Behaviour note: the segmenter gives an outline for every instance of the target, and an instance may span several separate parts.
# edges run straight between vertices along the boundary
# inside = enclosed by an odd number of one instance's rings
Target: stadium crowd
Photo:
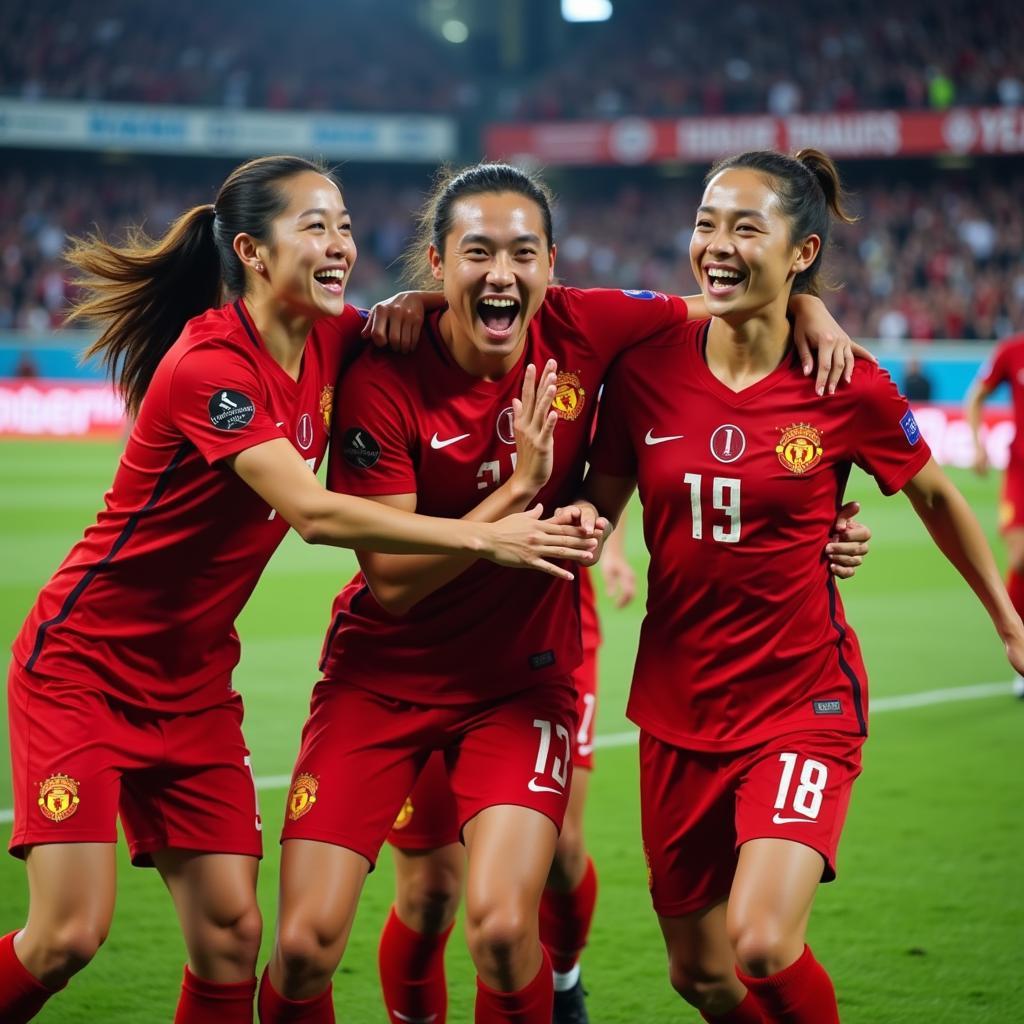
[[[1024,175],[1001,177],[988,173],[920,183],[875,181],[856,189],[852,203],[861,220],[836,232],[836,246],[830,258],[832,280],[845,286],[827,297],[830,305],[849,331],[859,337],[927,340],[942,338],[989,340],[1024,324],[1024,270],[1018,258],[1024,247]],[[141,223],[150,234],[160,234],[176,210],[210,200],[206,187],[132,167],[131,173],[109,167],[71,176],[10,170],[0,175],[0,328],[44,332],[60,325],[72,291],[60,256],[67,238],[97,228],[116,237],[126,224]],[[572,194],[578,179],[567,178],[563,183],[556,228],[559,279],[578,286],[616,285],[682,293],[696,292],[687,253],[698,181],[654,179],[597,190],[588,180],[586,197]],[[396,262],[411,232],[410,212],[419,204],[419,188],[408,184],[391,185],[368,179],[351,181],[349,196],[359,248],[359,264],[348,293],[351,302],[368,305],[399,287]]]
[[[495,54],[485,67],[470,67],[470,50],[444,41],[425,19],[406,19],[401,31],[391,31],[378,4],[356,3],[334,10],[309,3],[255,6],[232,0],[214,5],[188,0],[170,7],[138,5],[126,0],[59,0],[40,8],[24,4],[12,10],[0,46],[0,95],[252,108],[463,113],[471,116],[539,119],[814,111],[1022,104],[1024,80],[1017,57],[1024,46],[1024,16],[1020,5],[1003,0],[979,6],[967,0],[906,0],[879,19],[870,0],[820,0],[809,18],[803,0],[761,5],[745,0],[729,8],[729,36],[735,47],[708,46],[706,15],[677,5],[618,0],[613,20],[599,26],[545,28],[542,20],[517,61],[502,66],[501,24],[496,15],[471,28],[474,45]],[[245,25],[244,45],[236,26]]]

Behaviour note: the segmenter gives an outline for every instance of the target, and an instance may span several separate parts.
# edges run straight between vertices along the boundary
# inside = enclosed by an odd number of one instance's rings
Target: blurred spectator
[[[40,376],[39,367],[34,357],[30,352],[23,350],[19,355],[12,372],[13,377],[19,379],[35,379]]]
[[[931,400],[933,388],[931,378],[925,373],[920,361],[915,357],[911,357],[906,364],[902,387],[903,394],[912,401],[927,402]]]

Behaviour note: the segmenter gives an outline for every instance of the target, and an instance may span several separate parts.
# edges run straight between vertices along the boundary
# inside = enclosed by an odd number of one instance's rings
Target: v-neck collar
[[[789,377],[796,362],[795,348],[790,348],[775,368],[763,378],[739,391],[735,391],[722,382],[711,370],[707,362],[706,352],[711,322],[709,319],[703,328],[698,344],[694,348],[695,373],[698,381],[723,402],[734,407],[743,405],[770,390]]]
[[[259,354],[262,360],[268,367],[270,372],[274,374],[290,388],[297,388],[302,380],[306,364],[305,351],[304,347],[297,378],[292,378],[276,360],[271,356],[261,335],[249,311],[242,298],[238,298],[232,304],[236,314],[250,341]]]

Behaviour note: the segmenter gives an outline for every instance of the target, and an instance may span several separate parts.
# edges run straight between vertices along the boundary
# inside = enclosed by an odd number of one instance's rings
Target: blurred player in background
[[[690,244],[691,262],[712,318],[622,355],[606,386],[586,490],[585,523],[616,517],[639,485],[650,561],[648,601],[629,701],[628,715],[640,726],[642,824],[653,902],[666,941],[672,985],[709,1020],[729,1024],[835,1024],[839,1019],[833,984],[804,941],[817,885],[834,877],[837,846],[867,729],[867,690],[862,658],[821,551],[853,463],[873,474],[885,494],[903,489],[938,545],[984,603],[1015,667],[1024,664],[1024,628],[1006,593],[980,527],[962,497],[934,462],[906,402],[883,370],[866,365],[840,393],[823,400],[804,388],[785,311],[792,289],[814,292],[832,218],[845,220],[837,171],[826,155],[805,149],[795,159],[760,151],[723,161],[710,172]]]
[[[359,553],[362,571],[338,597],[293,779],[283,837],[281,898],[277,942],[259,994],[261,1021],[333,1021],[331,979],[344,951],[363,882],[410,792],[434,751],[442,751],[455,813],[450,840],[464,838],[468,856],[467,933],[478,974],[476,1021],[550,1024],[553,998],[552,970],[538,936],[538,911],[567,803],[576,712],[571,676],[583,658],[575,587],[525,584],[464,558],[408,558]],[[551,288],[555,255],[548,194],[540,183],[511,166],[483,164],[441,179],[421,219],[424,236],[412,253],[418,263],[429,254],[428,277],[442,283],[447,307],[431,314],[415,353],[407,362],[367,351],[343,380],[330,471],[331,484],[401,508],[462,514],[467,522],[492,518],[534,500],[564,504],[580,484],[600,379],[618,352],[684,320],[686,301],[654,293]],[[387,939],[403,979],[416,974],[418,1005],[387,1003],[394,1021],[444,1018],[443,948],[449,926],[444,917],[450,891],[428,888],[410,903],[427,910]],[[848,344],[818,300],[811,301],[830,340],[821,389],[852,368]],[[427,935],[414,927],[425,919],[434,926]],[[546,366],[537,382],[532,366]]]
[[[106,325],[89,354],[103,354],[136,420],[103,511],[42,590],[13,646],[9,699],[15,818],[10,852],[26,860],[31,905],[26,927],[0,940],[0,1021],[25,1022],[93,956],[108,933],[115,900],[115,818],[121,816],[134,864],[157,866],[172,896],[189,953],[175,1021],[202,1024],[251,1023],[261,923],[255,888],[261,827],[248,751],[241,732],[242,702],[230,682],[240,651],[234,621],[290,524],[309,542],[410,551],[468,552],[567,575],[544,558],[572,556],[594,544],[524,514],[500,524],[431,520],[323,489],[313,474],[327,446],[334,387],[343,359],[357,346],[364,318],[344,301],[345,284],[357,255],[339,184],[319,166],[294,157],[268,157],[239,166],[222,185],[215,203],[190,209],[157,243],[136,235],[121,249],[95,239],[78,242],[70,254],[88,292],[76,314]],[[223,290],[238,298],[221,306]]]
[[[1004,476],[999,514],[999,527],[1007,547],[1008,565],[1006,584],[1009,595],[1019,614],[1024,614],[1024,335],[1018,335],[1002,341],[982,368],[967,394],[964,405],[965,417],[971,429],[975,448],[973,467],[979,475],[987,474],[989,465],[987,452],[981,436],[983,403],[994,390],[1004,383],[1010,387],[1015,423],[1015,434],[1009,450],[1009,459]],[[1019,673],[1013,681],[1013,694],[1024,700],[1024,678]]]

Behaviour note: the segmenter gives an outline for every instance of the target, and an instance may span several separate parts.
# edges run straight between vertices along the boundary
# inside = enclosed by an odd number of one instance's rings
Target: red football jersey
[[[599,385],[612,359],[624,348],[686,318],[685,302],[655,293],[552,287],[530,326],[522,360],[502,380],[489,381],[470,376],[455,363],[437,330],[438,312],[430,319],[415,353],[407,359],[369,350],[356,362],[341,384],[329,464],[329,485],[335,489],[365,496],[416,493],[418,512],[435,516],[462,517],[509,477],[513,469],[512,399],[520,395],[525,367],[554,357],[559,368],[553,474],[537,498],[548,512],[576,497],[584,466]],[[327,676],[411,702],[453,704],[506,695],[572,671],[582,660],[576,586],[533,571],[510,571],[481,560],[397,619],[377,605],[361,573],[336,598],[321,667]]]
[[[872,474],[885,494],[900,490],[931,456],[910,410],[885,371],[866,361],[859,363],[853,381],[830,397],[818,397],[793,355],[762,380],[736,394],[713,376],[703,357],[708,321],[687,324],[674,338],[636,348],[621,357],[606,385],[591,463],[600,473],[637,477],[650,560],[648,600],[628,708],[630,719],[663,741],[698,750],[741,749],[791,731],[816,728],[865,734],[867,709],[866,677],[858,643],[848,624],[824,550],[853,462]]]
[[[298,381],[293,381],[268,354],[242,301],[238,301],[192,319],[156,369],[102,510],[44,588],[13,646],[15,656],[25,668],[44,676],[82,682],[136,705],[182,712],[214,705],[226,699],[240,650],[234,622],[288,525],[220,460],[274,438],[287,437],[314,470],[323,458],[328,438],[334,386],[347,346],[354,349],[364,320],[355,309],[316,325],[308,338]]]
[[[598,615],[596,603],[596,596],[592,569],[585,569],[579,573],[580,588],[580,612],[583,650],[597,650],[600,645],[601,639],[600,621]]]
[[[998,345],[992,356],[979,371],[979,380],[986,389],[993,390],[1004,382],[1010,385],[1016,432],[1010,448],[1010,460],[1014,463],[1020,463],[1024,457],[1024,335],[1018,335],[1005,340]]]

